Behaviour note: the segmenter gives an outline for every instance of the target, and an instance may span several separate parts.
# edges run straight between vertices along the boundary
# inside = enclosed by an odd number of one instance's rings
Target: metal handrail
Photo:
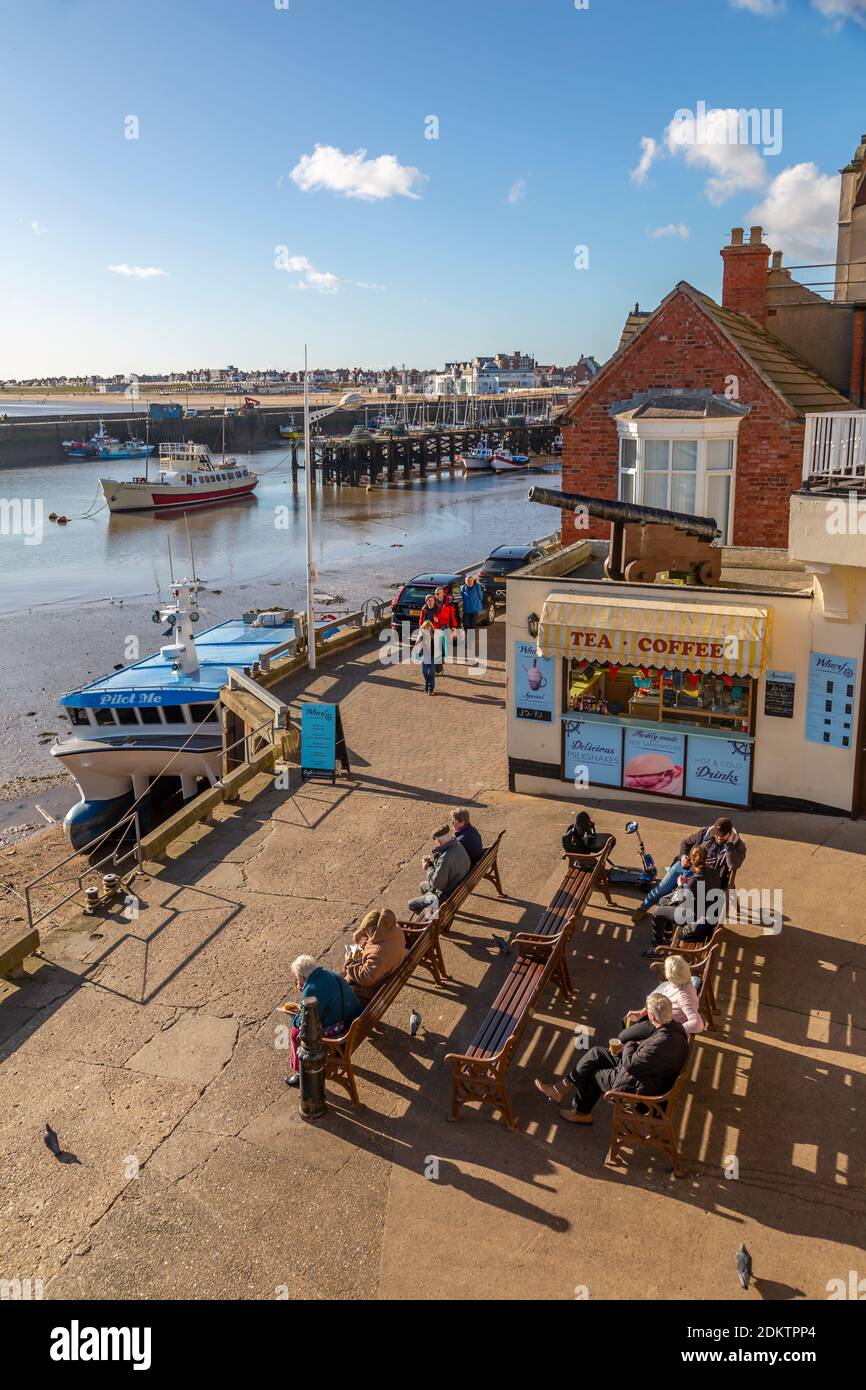
[[[81,892],[85,877],[99,873],[109,861],[116,870],[125,860],[134,856],[139,870],[141,865],[139,810],[134,809],[107,830],[98,835],[81,850],[73,850],[60,861],[24,885],[24,894],[29,926],[31,930],[39,923],[70,901]],[[105,857],[89,864],[75,876],[75,886],[71,891],[35,916],[30,893],[42,882],[72,860],[91,853],[93,849],[111,836],[115,836],[122,826],[123,830],[119,840]],[[120,856],[118,852],[128,833],[131,824],[135,827],[134,841],[131,848]]]

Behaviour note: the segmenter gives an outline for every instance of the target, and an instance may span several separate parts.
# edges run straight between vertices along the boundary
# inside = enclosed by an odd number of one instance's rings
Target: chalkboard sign
[[[346,774],[350,774],[350,767],[339,705],[307,702],[302,705],[301,720],[301,776],[303,781],[325,779],[335,783],[338,762]]]
[[[764,712],[765,716],[793,718],[795,697],[795,673],[786,671],[768,670],[766,674]]]

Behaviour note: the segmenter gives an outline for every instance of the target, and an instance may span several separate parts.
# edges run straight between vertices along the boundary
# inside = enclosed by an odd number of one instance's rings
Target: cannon
[[[714,584],[720,579],[722,550],[713,543],[721,534],[714,518],[702,517],[605,498],[598,498],[534,487],[528,493],[528,500],[564,510],[579,511],[611,523],[609,551],[603,566],[606,578],[634,582],[652,582],[660,571],[692,578],[702,584]]]

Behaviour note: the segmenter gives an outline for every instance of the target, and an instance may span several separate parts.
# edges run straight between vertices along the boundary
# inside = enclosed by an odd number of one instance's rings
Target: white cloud
[[[43,226],[37,221],[31,221],[30,226],[33,233],[38,236],[46,233],[47,228]]]
[[[653,228],[647,228],[646,235],[652,239],[671,237],[678,237],[684,240],[689,238],[690,232],[688,226],[682,223],[678,224],[671,223],[664,226]]]
[[[835,20],[840,25],[850,19],[866,27],[866,0],[812,0],[813,7],[825,17]]]
[[[765,16],[773,16],[782,13],[785,8],[785,0],[731,0],[732,7],[736,9],[747,10],[755,14]]]
[[[522,179],[517,179],[511,186],[507,195],[507,202],[512,205],[517,203],[525,197],[527,187],[526,180]]]
[[[157,277],[168,277],[168,272],[161,268],[153,267],[131,266],[125,263],[108,265],[108,271],[126,277],[145,279]]]
[[[417,199],[421,194],[415,190],[427,179],[416,167],[401,166],[393,155],[382,155],[374,159],[367,159],[367,149],[360,149],[350,155],[335,147],[316,144],[312,155],[303,155],[289,176],[302,192],[326,189],[348,197],[371,201],[389,198],[397,195]]]
[[[645,181],[650,168],[658,154],[658,143],[654,138],[644,136],[640,141],[642,153],[639,163],[631,172],[630,176],[633,182],[641,184]]]
[[[337,293],[340,289],[349,287],[377,290],[383,290],[385,286],[379,284],[342,279],[333,273],[318,270],[306,256],[292,256],[279,254],[284,248],[278,248],[278,256],[275,264],[277,269],[300,274],[302,278],[291,283],[289,289],[313,290],[323,293]]]
[[[835,251],[840,181],[839,175],[823,174],[814,163],[801,163],[783,170],[771,181],[764,198],[749,214],[749,223],[764,227],[766,241],[772,248],[784,251],[786,255],[808,262],[822,262]]]
[[[694,119],[676,115],[666,129],[664,138],[667,151],[674,157],[681,156],[689,166],[710,170],[711,174],[705,185],[705,191],[711,203],[718,207],[740,191],[755,191],[765,186],[769,177],[763,156],[755,145],[730,140],[731,131],[736,129],[737,113],[734,108],[711,108],[706,111],[702,129]]]

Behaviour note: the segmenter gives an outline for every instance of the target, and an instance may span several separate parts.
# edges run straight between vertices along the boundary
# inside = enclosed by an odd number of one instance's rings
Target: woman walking
[[[484,607],[484,594],[483,589],[476,575],[468,574],[461,588],[462,610],[463,627],[465,631],[474,631],[477,625],[478,618]]]
[[[449,636],[458,630],[458,620],[456,607],[452,595],[441,586],[437,586],[435,592],[436,612],[432,620],[434,628],[440,633],[441,654],[436,669],[441,673],[443,661],[449,658],[449,641],[453,639]]]

